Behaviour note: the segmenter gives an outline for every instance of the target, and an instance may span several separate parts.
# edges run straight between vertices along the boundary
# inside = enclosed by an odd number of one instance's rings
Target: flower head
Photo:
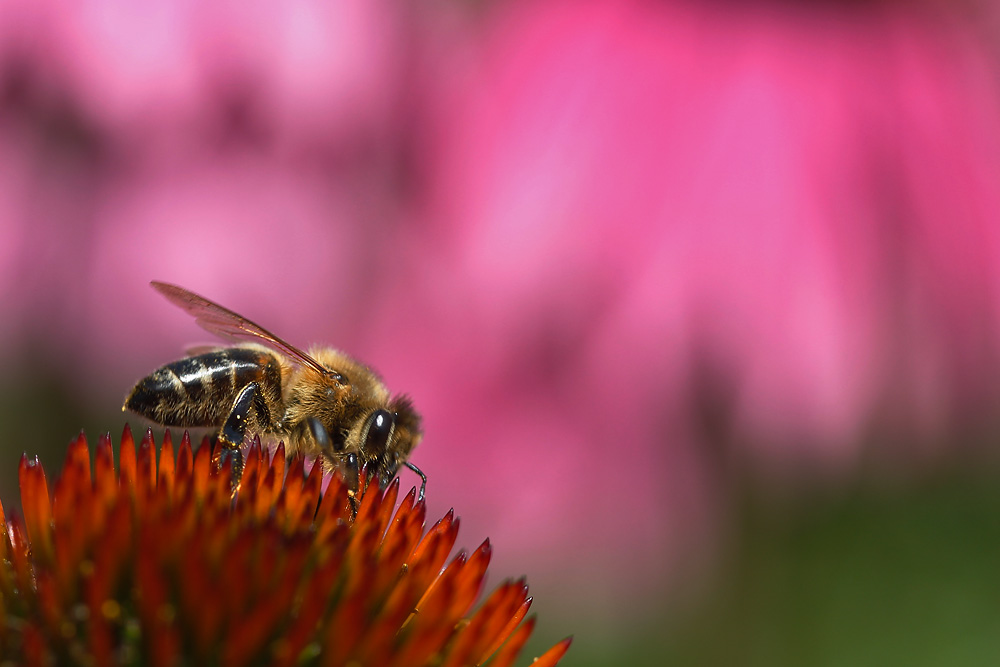
[[[249,450],[238,494],[232,495],[229,471],[213,461],[207,441],[195,452],[185,432],[176,458],[169,430],[165,435],[157,464],[152,433],[148,430],[137,451],[129,428],[125,428],[116,471],[109,436],[99,439],[92,473],[88,443],[82,434],[71,443],[62,474],[50,495],[47,477],[36,459],[22,458],[19,471],[24,518],[8,518],[0,549],[0,659],[26,664],[272,664],[459,665],[480,664],[493,654],[492,665],[511,665],[534,628],[534,619],[521,623],[532,603],[523,580],[503,582],[474,612],[492,550],[488,540],[470,554],[462,550],[444,567],[457,536],[459,521],[451,512],[424,532],[425,505],[410,491],[397,506],[398,478],[384,492],[360,479],[356,516],[344,480],[335,474],[326,487],[318,465],[307,472],[300,456],[286,461],[282,447],[273,454],[256,446]],[[569,647],[568,639],[551,648],[536,664],[555,665]]]

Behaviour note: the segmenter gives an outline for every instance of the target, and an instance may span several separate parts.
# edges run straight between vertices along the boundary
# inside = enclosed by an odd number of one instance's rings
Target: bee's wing
[[[176,285],[152,281],[151,286],[173,303],[195,317],[196,323],[209,332],[227,339],[247,339],[263,343],[284,354],[292,360],[309,367],[324,375],[332,373],[307,354],[287,343],[253,322],[226,308]]]

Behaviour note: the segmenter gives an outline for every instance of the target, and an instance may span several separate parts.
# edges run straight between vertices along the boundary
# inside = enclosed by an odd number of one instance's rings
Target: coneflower
[[[169,431],[165,434],[157,463],[152,433],[148,430],[137,451],[129,427],[124,428],[117,470],[109,436],[100,437],[92,470],[88,443],[82,434],[71,443],[62,473],[52,491],[38,459],[22,457],[19,473],[23,518],[2,516],[7,529],[0,544],[0,659],[24,665],[356,665],[441,666],[478,665],[490,658],[493,667],[512,665],[534,628],[534,617],[524,620],[531,603],[524,580],[503,582],[475,609],[492,551],[488,540],[470,554],[462,550],[446,566],[460,523],[451,511],[425,532],[425,507],[412,490],[398,503],[399,479],[383,491],[359,478],[357,500],[349,499],[349,486],[338,474],[324,480],[320,466],[307,466],[300,456],[287,460],[280,446],[273,454],[256,446],[249,449],[239,491],[233,495],[229,471],[215,464],[207,440],[195,452],[185,432],[176,457]],[[570,645],[566,638],[538,659],[535,666],[556,665]]]

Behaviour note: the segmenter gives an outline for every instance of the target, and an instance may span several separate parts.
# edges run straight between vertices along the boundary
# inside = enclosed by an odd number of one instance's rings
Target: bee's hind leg
[[[218,439],[221,449],[219,456],[220,466],[224,466],[227,462],[231,462],[233,491],[237,490],[242,476],[243,462],[241,447],[250,425],[256,422],[262,422],[266,426],[268,421],[268,411],[261,394],[259,385],[254,381],[244,387],[237,396],[227,419],[219,432]]]

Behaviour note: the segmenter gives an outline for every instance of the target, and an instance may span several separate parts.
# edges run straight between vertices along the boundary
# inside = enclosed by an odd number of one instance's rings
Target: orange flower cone
[[[254,445],[248,452],[239,491],[233,496],[229,472],[214,463],[207,440],[195,453],[185,432],[176,458],[169,430],[164,437],[157,465],[152,433],[148,431],[137,451],[129,427],[125,427],[117,470],[108,435],[99,440],[92,473],[88,443],[82,434],[71,443],[63,471],[51,492],[45,472],[35,459],[22,458],[19,472],[24,519],[0,515],[7,529],[0,544],[0,659],[27,665],[320,665],[453,666],[482,664],[492,656],[491,667],[511,666],[534,628],[534,617],[522,623],[532,600],[523,581],[502,583],[477,607],[492,549],[488,540],[471,554],[462,551],[444,567],[458,535],[459,521],[451,512],[425,531],[425,506],[411,490],[397,506],[398,479],[383,491],[359,478],[357,502],[350,500],[347,483],[334,474],[326,487],[319,465],[306,472],[301,456],[286,461],[282,447],[272,454]],[[532,664],[540,666],[556,665],[570,645],[566,638]]]

